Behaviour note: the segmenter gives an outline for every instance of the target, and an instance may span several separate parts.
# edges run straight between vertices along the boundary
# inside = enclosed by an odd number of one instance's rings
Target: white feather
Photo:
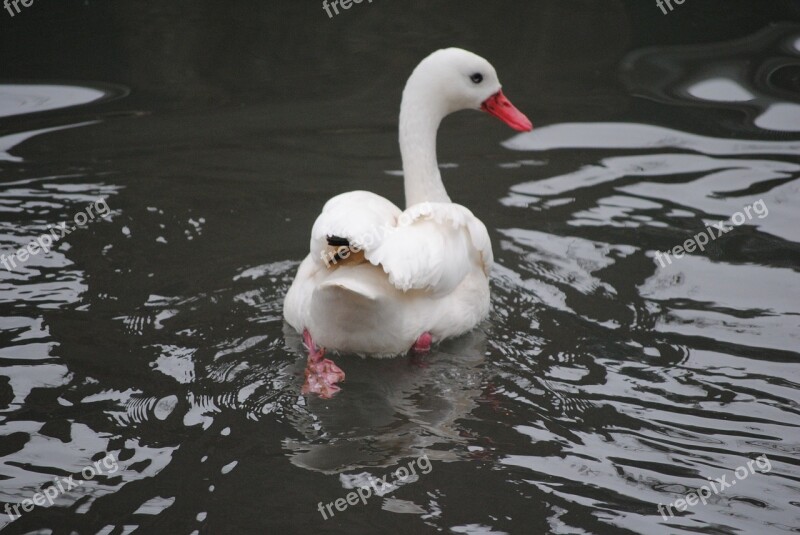
[[[383,240],[372,249],[364,251],[366,257],[373,265],[380,265],[389,277],[389,282],[397,288],[404,291],[411,289],[430,290],[436,295],[443,295],[453,291],[477,265],[487,274],[491,268],[492,258],[491,246],[486,228],[468,209],[454,203],[434,203],[424,202],[411,207],[398,218],[398,225],[385,235]]]

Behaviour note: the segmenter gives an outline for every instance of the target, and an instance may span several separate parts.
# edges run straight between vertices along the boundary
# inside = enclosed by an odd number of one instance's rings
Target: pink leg
[[[326,399],[330,398],[341,389],[335,383],[345,380],[345,374],[334,362],[328,359],[324,358],[324,348],[317,348],[307,328],[303,333],[304,343],[309,353],[308,357],[307,366],[305,370],[305,381],[302,390],[302,394],[315,393],[321,397]]]
[[[420,368],[427,368],[428,364],[424,359],[425,355],[430,352],[432,341],[432,336],[427,331],[418,338],[412,347],[410,353],[411,353],[410,364]]]
[[[412,347],[412,351],[415,353],[427,353],[431,350],[432,340],[432,335],[428,332],[424,332],[416,341]]]

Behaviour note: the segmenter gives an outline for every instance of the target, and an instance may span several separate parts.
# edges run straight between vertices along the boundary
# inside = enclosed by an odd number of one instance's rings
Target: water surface
[[[0,89],[0,249],[6,256],[103,199],[110,211],[66,235],[53,249],[0,274],[0,507],[17,503],[111,455],[117,465],[13,521],[0,514],[4,533],[622,533],[792,533],[800,527],[800,419],[797,363],[800,353],[800,10],[793,1],[686,2],[667,16],[648,2],[499,1],[481,4],[374,1],[329,18],[317,3],[190,2],[148,3],[37,2],[13,18],[2,13]],[[450,196],[474,211],[489,228],[497,261],[492,277],[493,313],[475,332],[442,345],[424,360],[336,358],[348,378],[332,400],[301,396],[304,357],[300,339],[281,320],[282,299],[308,246],[310,228],[325,199],[345,190],[369,189],[402,203],[395,125],[402,84],[417,61],[436,48],[453,45],[473,49],[495,63],[507,94],[538,128],[518,136],[484,115],[464,112],[444,121],[438,152]],[[317,508],[425,456],[431,469],[325,520]],[[768,208],[697,251],[661,268],[655,256],[760,201]],[[763,456],[770,465],[672,518],[657,509]]]

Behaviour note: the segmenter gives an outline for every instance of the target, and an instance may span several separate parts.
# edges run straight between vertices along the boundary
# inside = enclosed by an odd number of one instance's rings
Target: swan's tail
[[[350,266],[346,265],[327,271],[326,279],[314,289],[310,305],[310,325],[316,340],[322,345],[343,351],[373,354],[393,354],[409,348],[414,341],[405,339],[407,334],[403,328],[406,308],[403,295],[388,283],[386,275],[381,268],[367,263]]]
[[[350,276],[345,277],[332,277],[319,285],[317,291],[333,291],[351,293],[353,297],[357,297],[371,301],[379,301],[381,294],[374,286],[365,282],[366,281]]]

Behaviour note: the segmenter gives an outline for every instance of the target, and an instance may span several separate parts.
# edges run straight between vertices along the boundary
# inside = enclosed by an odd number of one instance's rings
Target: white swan
[[[406,211],[402,210],[383,197],[362,190],[345,193],[328,200],[312,228],[310,252],[301,265],[284,301],[284,315],[289,325],[303,334],[310,353],[304,390],[329,396],[339,388],[332,384],[344,378],[344,373],[331,361],[322,357],[324,349],[376,356],[396,355],[413,349],[420,352],[429,351],[431,343],[468,332],[489,314],[489,273],[494,258],[486,226],[466,208],[451,201],[443,186],[436,157],[436,134],[443,117],[462,109],[482,110],[496,116],[518,131],[531,131],[531,122],[504,97],[494,68],[484,59],[463,49],[451,48],[433,52],[415,68],[404,89],[399,120],[399,138],[405,182]]]

